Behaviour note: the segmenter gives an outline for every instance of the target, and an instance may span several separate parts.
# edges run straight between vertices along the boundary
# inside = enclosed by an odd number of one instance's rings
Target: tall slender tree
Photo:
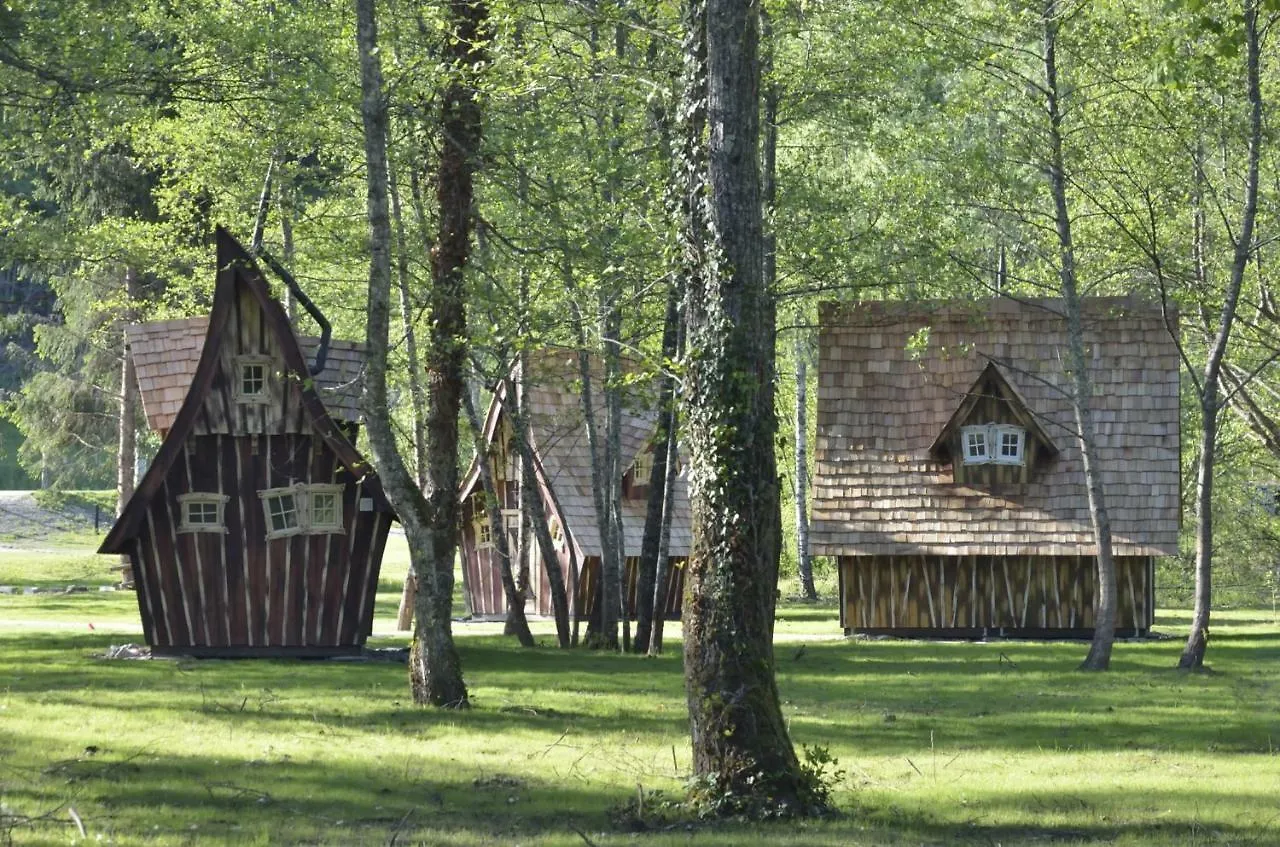
[[[465,320],[461,277],[469,246],[471,211],[471,171],[479,138],[480,117],[474,91],[465,74],[483,59],[480,31],[486,14],[484,5],[457,0],[449,6],[449,54],[456,64],[446,78],[439,121],[443,143],[437,193],[441,213],[430,300],[437,316],[432,330],[427,369],[431,404],[428,422],[428,464],[426,492],[418,488],[402,457],[390,422],[387,392],[387,360],[390,323],[391,241],[386,145],[387,107],[384,97],[374,0],[356,0],[357,38],[361,67],[362,113],[367,171],[370,258],[367,339],[369,360],[364,399],[370,445],[386,491],[405,528],[418,589],[410,667],[411,688],[416,703],[463,708],[469,701],[450,627],[454,557],[457,541],[457,451]]]

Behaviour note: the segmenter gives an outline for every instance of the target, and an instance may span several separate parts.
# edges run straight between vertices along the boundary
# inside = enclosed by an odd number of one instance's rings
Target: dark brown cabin
[[[841,625],[849,632],[929,637],[1091,637],[1095,621],[1096,551],[1066,371],[1067,330],[1061,302],[998,299],[973,303],[909,303],[825,304],[821,312],[818,423],[812,533],[815,553],[839,557]],[[1153,623],[1155,559],[1176,553],[1179,527],[1179,363],[1176,348],[1158,308],[1131,299],[1086,299],[1084,327],[1094,394],[1091,403],[1112,530],[1118,585],[1118,635],[1144,635]]]
[[[154,653],[205,656],[321,656],[359,652],[370,634],[378,572],[393,513],[369,464],[355,451],[362,349],[353,343],[334,341],[329,346],[326,367],[313,377],[305,350],[315,349],[316,339],[299,339],[251,257],[222,229],[217,230],[217,274],[210,316],[130,327],[128,339],[149,424],[164,438],[156,457],[98,552],[129,555],[145,636]]]
[[[588,620],[596,611],[602,551],[593,497],[591,466],[578,383],[579,363],[575,351],[549,350],[530,357],[530,376],[525,382],[538,489],[567,586],[570,609],[579,619]],[[625,562],[624,589],[627,614],[635,616],[639,554],[643,536],[654,435],[657,424],[656,401],[643,386],[632,386],[623,402],[621,435],[622,499]],[[503,617],[507,610],[498,563],[486,514],[478,467],[473,465],[462,486],[462,551],[470,612],[477,617]],[[485,423],[486,442],[496,446],[492,467],[511,551],[516,552],[520,525],[520,475],[513,428],[503,407],[504,390],[500,388],[489,408]],[[662,613],[670,621],[680,617],[684,570],[691,539],[687,490],[682,477],[677,477],[674,493],[668,559],[669,566]],[[531,581],[525,609],[529,614],[552,615],[550,587],[535,540],[526,554]],[[603,432],[603,407],[595,412]]]

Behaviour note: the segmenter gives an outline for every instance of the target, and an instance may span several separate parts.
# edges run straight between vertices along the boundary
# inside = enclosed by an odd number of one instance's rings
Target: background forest
[[[1160,299],[1179,311],[1184,351],[1184,500],[1190,533],[1206,408],[1214,419],[1217,602],[1272,603],[1280,574],[1275,511],[1280,473],[1280,379],[1272,273],[1280,195],[1276,140],[1267,105],[1276,83],[1272,7],[1171,0],[1058,4],[1055,86],[1045,86],[1043,8],[1027,2],[807,2],[763,2],[763,180],[777,314],[779,453],[786,525],[795,528],[797,425],[812,428],[815,305],[822,300],[1061,295],[1058,181],[1071,228],[1080,293]],[[213,284],[211,236],[219,223],[247,240],[261,215],[265,244],[333,321],[337,337],[364,338],[368,265],[365,156],[354,14],[349,4],[320,0],[8,1],[0,9],[0,487],[110,487],[119,445],[122,323],[201,313]],[[660,351],[667,302],[680,277],[677,246],[682,32],[678,4],[657,0],[493,1],[480,93],[484,132],[474,211],[476,244],[466,272],[471,384],[484,390],[517,353],[550,345],[629,352],[656,373],[675,366]],[[419,366],[406,332],[427,333],[439,142],[437,121],[448,37],[438,5],[387,1],[379,7],[395,276],[390,400],[408,456],[415,431],[409,377]],[[1169,562],[1160,577],[1161,603],[1187,603],[1192,591],[1191,539],[1186,558]],[[1218,338],[1226,344],[1219,395],[1205,397],[1206,356]],[[794,529],[783,562],[795,572]]]

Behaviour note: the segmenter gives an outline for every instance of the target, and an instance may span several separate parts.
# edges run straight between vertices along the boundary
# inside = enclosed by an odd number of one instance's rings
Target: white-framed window
[[[184,533],[199,532],[212,532],[221,534],[227,532],[225,525],[225,504],[229,501],[229,496],[210,492],[192,492],[178,496],[180,510],[178,532]]]
[[[521,526],[521,512],[517,509],[502,509],[504,526],[507,532],[511,532],[518,533]]]
[[[266,403],[270,401],[269,386],[272,375],[272,360],[266,356],[240,356],[235,358],[233,394],[237,402],[246,403]]]
[[[552,517],[549,522],[550,532],[553,542],[558,548],[563,548],[565,541],[565,537],[562,525],[558,517]]]
[[[264,510],[268,539],[284,537],[300,534],[321,534],[344,533],[342,506],[343,485],[337,484],[310,484],[301,483],[289,486],[258,491]]]
[[[632,467],[632,485],[645,486],[649,484],[653,469],[654,461],[654,454],[647,450],[636,455]]]
[[[962,428],[963,460],[965,464],[981,464],[990,462],[990,452],[988,448],[988,426],[966,426]]]
[[[342,504],[343,486],[339,484],[311,484],[306,487],[308,521],[307,522],[307,531],[314,534],[325,533],[344,533],[343,523]]]
[[[491,546],[493,542],[491,528],[490,524],[485,514],[478,512],[474,524],[476,543],[477,547],[487,547]]]
[[[989,423],[988,424],[964,426],[961,430],[963,464],[998,464],[1021,465],[1025,463],[1025,429],[1016,425]]]
[[[266,537],[270,539],[294,535],[301,532],[301,526],[298,505],[299,494],[298,485],[289,487],[263,490],[258,492],[263,504],[267,530]]]

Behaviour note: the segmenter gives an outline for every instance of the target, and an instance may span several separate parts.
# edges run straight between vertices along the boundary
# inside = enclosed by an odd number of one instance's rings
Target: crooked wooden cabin
[[[594,502],[590,459],[579,385],[577,352],[549,349],[529,357],[530,377],[524,381],[538,488],[566,585],[571,614],[588,621],[596,611],[602,552]],[[623,586],[626,612],[634,618],[639,556],[642,543],[657,420],[656,401],[648,386],[632,385],[624,397],[621,429],[622,505],[625,563]],[[506,616],[506,601],[500,578],[500,569],[485,508],[478,467],[473,465],[461,488],[463,521],[461,545],[470,613],[482,617]],[[520,470],[514,429],[504,406],[505,390],[501,388],[489,407],[485,422],[485,439],[494,446],[492,466],[510,548],[514,557],[520,532]],[[683,590],[684,568],[691,542],[688,495],[684,479],[678,475],[673,494],[667,577],[661,614],[668,620],[679,620]],[[553,615],[549,581],[535,540],[525,553],[531,579],[525,611],[539,615]],[[596,419],[603,433],[604,413],[598,386]]]
[[[355,448],[363,351],[356,343],[299,338],[254,261],[230,235],[217,230],[217,277],[209,316],[131,326],[127,333],[148,424],[163,437],[161,448],[99,551],[129,556],[145,635],[154,653],[205,656],[320,656],[360,652],[370,631],[380,562],[393,514],[375,474]],[[313,371],[312,356],[322,349],[323,368]]]
[[[1068,333],[1060,301],[1019,302],[1004,298],[974,303],[904,303],[825,304],[821,310],[817,437],[812,532],[815,553],[839,558],[841,625],[849,632],[929,637],[1091,637],[1095,621],[1096,551],[1065,366]],[[1177,352],[1158,307],[1126,299],[1085,300],[1085,332],[1094,396],[1090,399],[1112,532],[1118,585],[1118,635],[1144,635],[1153,623],[1155,558],[1176,553],[1179,527],[1179,363]]]

